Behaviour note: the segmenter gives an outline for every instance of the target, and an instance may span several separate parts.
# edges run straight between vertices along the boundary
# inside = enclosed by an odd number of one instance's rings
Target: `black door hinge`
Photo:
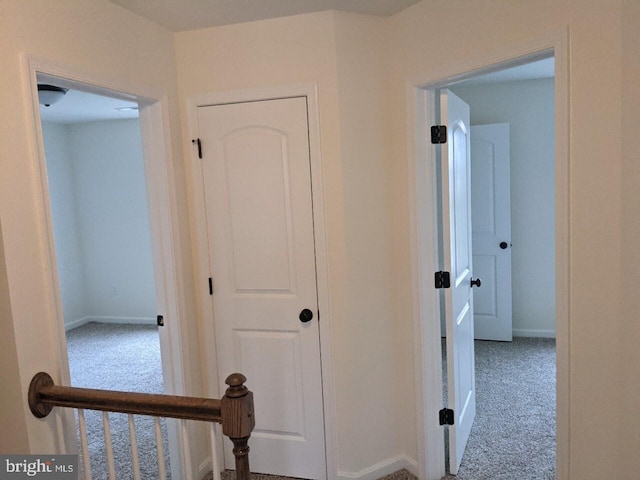
[[[443,409],[439,411],[439,421],[440,425],[454,425],[454,410],[445,408],[443,408]]]
[[[200,139],[198,137],[197,139],[193,139],[192,142],[193,144],[197,144],[198,152],[198,156],[201,160],[203,158],[202,153],[202,144]]]
[[[208,278],[209,294],[212,295],[213,295],[213,286],[212,277],[210,277]]]
[[[157,318],[157,325],[160,326],[164,326],[164,319],[162,315],[158,315]]]
[[[438,271],[440,272],[435,272],[435,288],[437,289],[446,288],[450,288],[450,273],[445,271]]]
[[[444,125],[437,125],[431,127],[431,144],[443,144],[447,142],[447,127]]]

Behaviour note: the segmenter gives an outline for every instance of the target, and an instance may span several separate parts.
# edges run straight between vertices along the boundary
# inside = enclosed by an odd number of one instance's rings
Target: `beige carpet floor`
[[[555,480],[555,340],[538,338],[517,338],[512,342],[498,342],[476,341],[476,369],[477,415],[458,476],[446,475],[443,480]],[[405,469],[383,478],[387,480],[415,480]],[[252,480],[299,480],[266,475],[252,475]],[[235,480],[233,472],[226,472],[222,480]]]

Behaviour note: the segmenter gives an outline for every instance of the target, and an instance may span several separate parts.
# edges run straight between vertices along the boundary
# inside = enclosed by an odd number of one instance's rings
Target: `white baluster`
[[[154,417],[155,435],[157,447],[157,451],[159,474],[159,480],[166,480],[166,469],[164,455],[160,422],[160,417]]]
[[[192,473],[191,458],[191,452],[189,442],[188,430],[187,421],[181,418],[180,422],[182,433],[183,447],[184,469],[186,478],[190,479],[194,478]]]
[[[132,414],[128,414],[128,418],[130,439],[131,447],[132,461],[132,465],[134,477],[134,480],[140,480],[140,469],[136,436],[134,418]]]
[[[109,421],[108,412],[104,411],[102,413],[103,421],[103,425],[105,444],[108,467],[109,475],[109,480],[116,480],[115,465],[113,451]]]
[[[81,447],[83,460],[84,472],[84,476],[85,480],[92,480],[91,474],[90,459],[88,448],[88,443],[86,427],[86,422],[83,409],[77,409],[80,433]]]
[[[213,422],[211,422],[210,425],[211,442],[212,454],[212,462],[213,476],[213,480],[221,480],[220,468],[219,463],[217,446],[216,441],[216,424]]]

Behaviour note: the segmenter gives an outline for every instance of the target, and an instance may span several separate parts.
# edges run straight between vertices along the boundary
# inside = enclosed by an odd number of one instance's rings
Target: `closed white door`
[[[472,256],[471,187],[469,106],[450,91],[443,90],[440,97],[442,122],[447,126],[448,139],[442,150],[442,179],[443,247],[444,269],[450,273],[450,288],[445,289],[445,316],[447,340],[448,394],[449,408],[454,410],[454,423],[449,430],[449,447],[450,472],[455,475],[459,468],[475,417],[476,407],[474,343],[474,310],[472,284],[473,277]]]
[[[220,382],[233,372],[241,372],[248,378],[247,387],[254,392],[256,425],[250,441],[250,464],[252,472],[316,479],[326,479],[323,409],[310,168],[306,97],[292,98],[198,107],[198,130],[202,145],[205,199],[213,286],[214,319]],[[225,449],[226,466],[233,469],[234,463],[229,441]]]
[[[482,287],[474,292],[474,330],[476,339],[506,341],[512,341],[511,241],[509,123],[471,126],[471,176],[473,243],[473,269],[475,274],[482,279]]]

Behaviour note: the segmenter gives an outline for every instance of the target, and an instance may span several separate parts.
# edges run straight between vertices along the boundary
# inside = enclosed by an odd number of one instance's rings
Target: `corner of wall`
[[[4,454],[23,454],[29,451],[29,445],[25,413],[26,398],[21,395],[22,391],[14,332],[8,283],[1,225],[0,226],[0,315],[2,335],[0,337],[0,385],[2,385],[2,395],[0,395],[0,423],[5,434],[0,435],[0,451]]]
[[[404,454],[401,454],[384,460],[364,469],[355,472],[351,472],[339,470],[337,474],[338,480],[376,480],[404,469],[413,475],[418,476],[418,470],[416,460]]]

